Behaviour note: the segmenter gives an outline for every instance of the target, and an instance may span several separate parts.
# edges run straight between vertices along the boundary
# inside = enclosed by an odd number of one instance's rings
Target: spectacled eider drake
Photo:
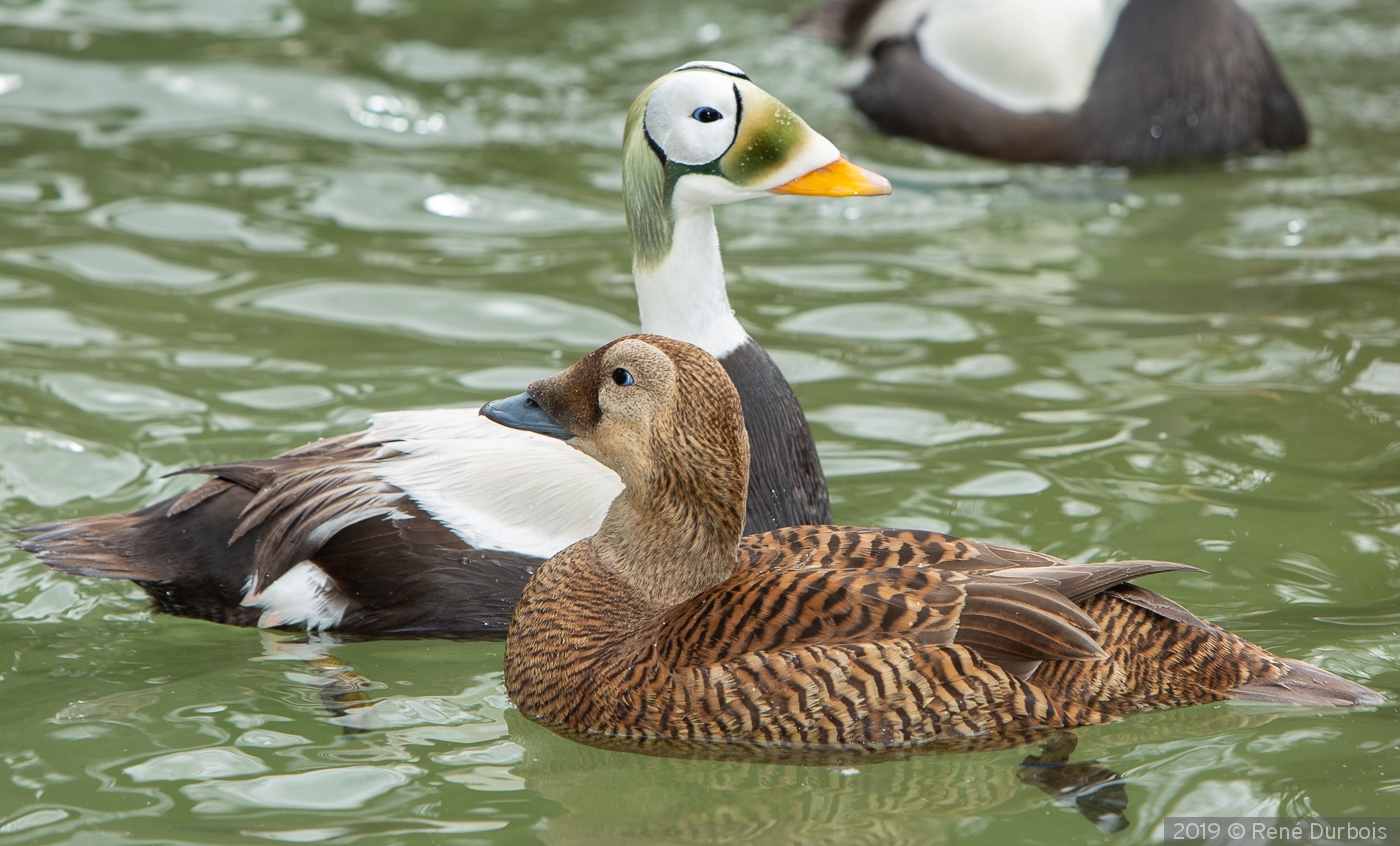
[[[1253,20],[1235,0],[828,0],[798,27],[825,37],[856,58],[849,90],[855,105],[883,130],[969,153],[1011,161],[1132,164],[1302,146],[1308,139],[1307,120]]]
[[[483,406],[482,413],[504,424],[557,437],[615,470],[625,483],[595,535],[570,546],[539,566],[519,601],[506,642],[505,684],[522,712],[555,727],[609,737],[733,742],[819,748],[887,748],[984,734],[1102,723],[1136,710],[1236,699],[1316,706],[1377,705],[1380,694],[1305,663],[1273,655],[1129,580],[1150,574],[1196,568],[1156,561],[1071,564],[1051,556],[924,532],[802,525],[743,538],[749,445],[740,397],[722,365],[698,347],[658,336],[638,335],[611,342],[557,376],[531,383],[527,394]]]
[[[233,624],[334,630],[369,635],[465,636],[503,634],[516,600],[537,562],[595,531],[622,484],[614,473],[557,441],[493,424],[468,408],[378,414],[366,431],[323,440],[273,458],[183,470],[215,477],[196,489],[135,512],[76,519],[20,529],[40,533],[17,544],[57,569],[78,575],[128,579],[142,586],[163,612]],[[699,345],[721,360],[746,398],[754,457],[746,518],[751,531],[830,520],[827,490],[808,426],[791,389],[768,355],[746,334],[728,302],[712,206],[772,194],[847,196],[889,193],[885,178],[850,164],[830,142],[731,64],[697,61],[674,70],[646,88],[629,110],[624,142],[624,190],[642,327]]]

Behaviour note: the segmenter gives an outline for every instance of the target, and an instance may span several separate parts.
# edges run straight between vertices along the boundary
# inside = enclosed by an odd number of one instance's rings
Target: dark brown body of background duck
[[[1127,582],[1147,574],[1193,568],[1154,560],[1076,565],[1040,554],[923,532],[814,526],[783,529],[742,539],[748,446],[738,395],[718,362],[697,348],[655,335],[621,339],[593,353],[561,375],[534,383],[527,394],[488,405],[482,413],[506,425],[553,434],[614,469],[626,483],[596,535],[569,547],[540,566],[526,589],[510,625],[505,666],[506,688],[522,711],[549,724],[608,736],[741,742],[783,746],[881,748],[993,733],[1103,723],[1135,710],[1235,699],[1318,706],[1376,704],[1380,695],[1307,664],[1278,657],[1197,617],[1171,600]]]
[[[1302,146],[1309,138],[1306,118],[1253,19],[1236,0],[846,0],[825,0],[798,28],[824,37],[846,51],[855,62],[848,86],[854,104],[883,130],[960,151],[1009,161],[1096,162],[1129,165]]]

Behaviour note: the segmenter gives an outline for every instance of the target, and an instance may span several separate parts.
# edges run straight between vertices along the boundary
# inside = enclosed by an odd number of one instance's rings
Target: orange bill
[[[855,165],[842,157],[830,164],[819,168],[770,190],[771,193],[835,197],[885,195],[892,193],[891,183],[883,176]]]

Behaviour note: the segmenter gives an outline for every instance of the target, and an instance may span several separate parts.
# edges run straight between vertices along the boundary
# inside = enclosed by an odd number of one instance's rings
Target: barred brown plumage
[[[1237,698],[1312,705],[1375,705],[1380,695],[1311,666],[1282,658],[1202,620],[1179,605],[1128,582],[1140,576],[1195,568],[1156,560],[1074,564],[1043,554],[917,531],[803,525],[742,538],[748,448],[737,394],[718,362],[696,347],[656,336],[638,335],[608,344],[558,376],[531,384],[529,394],[546,414],[525,420],[501,409],[499,423],[568,433],[571,444],[615,469],[626,485],[595,536],[576,543],[541,565],[521,597],[509,630],[505,667],[506,688],[524,713],[553,726],[615,738],[737,742],[775,747],[885,749],[985,735],[1103,723],[1135,710]],[[620,368],[635,378],[623,385],[610,376]]]

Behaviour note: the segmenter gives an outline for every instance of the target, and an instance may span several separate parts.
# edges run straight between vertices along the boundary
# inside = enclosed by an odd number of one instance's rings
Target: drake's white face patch
[[[648,100],[644,117],[644,130],[668,160],[688,165],[703,165],[714,161],[724,154],[734,142],[740,118],[740,103],[733,76],[699,69],[680,73],[657,88]]]

